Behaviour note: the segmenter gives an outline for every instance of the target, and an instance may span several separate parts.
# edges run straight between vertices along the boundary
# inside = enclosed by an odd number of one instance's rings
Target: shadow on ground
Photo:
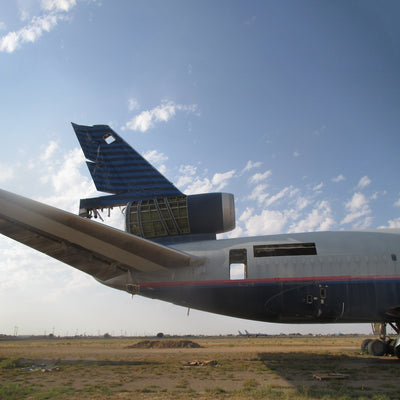
[[[318,398],[368,398],[381,399],[398,398],[400,386],[398,382],[400,374],[400,360],[393,357],[372,357],[361,355],[338,355],[315,353],[293,352],[269,352],[267,353],[258,353],[257,358],[263,363],[265,368],[278,375],[289,383],[297,392],[299,396]],[[340,380],[337,374],[342,374],[346,377]],[[315,376],[326,377],[320,381]]]

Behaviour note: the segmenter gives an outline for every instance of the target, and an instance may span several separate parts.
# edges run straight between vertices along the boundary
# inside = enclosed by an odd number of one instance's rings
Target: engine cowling
[[[131,233],[148,239],[162,242],[175,241],[208,240],[216,238],[216,234],[227,232],[235,228],[235,211],[233,195],[228,193],[208,193],[198,195],[162,197],[128,202],[126,210],[126,230]]]

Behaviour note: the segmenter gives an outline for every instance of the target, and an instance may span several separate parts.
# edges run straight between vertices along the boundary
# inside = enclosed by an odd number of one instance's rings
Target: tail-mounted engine
[[[180,241],[206,239],[215,239],[217,233],[227,232],[235,228],[235,220],[234,199],[232,194],[224,193],[211,193],[198,195],[163,197],[129,202],[126,209],[126,230],[132,234],[153,240],[162,241]]]

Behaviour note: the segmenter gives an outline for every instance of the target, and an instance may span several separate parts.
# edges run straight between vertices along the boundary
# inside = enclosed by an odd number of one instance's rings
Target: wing
[[[101,224],[0,189],[0,233],[87,273],[102,281],[121,275],[124,271],[133,270],[151,273],[171,268],[177,268],[197,264],[202,261],[198,258]]]

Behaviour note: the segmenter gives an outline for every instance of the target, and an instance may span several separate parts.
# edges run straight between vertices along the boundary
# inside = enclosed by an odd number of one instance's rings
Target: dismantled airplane
[[[230,316],[261,321],[295,323],[380,323],[380,338],[363,342],[362,348],[374,355],[394,354],[400,358],[400,230],[318,232],[216,240],[216,234],[231,231],[235,226],[235,212],[233,195],[225,193],[186,195],[180,191],[107,125],[84,126],[72,124],[86,158],[88,167],[97,189],[112,195],[80,200],[79,216],[5,191],[0,190],[0,229],[1,233],[89,274],[105,285],[131,293],[163,300],[187,307]],[[100,212],[117,206],[125,206],[126,233],[92,220]],[[398,333],[397,341],[390,339],[385,333],[388,324]]]

